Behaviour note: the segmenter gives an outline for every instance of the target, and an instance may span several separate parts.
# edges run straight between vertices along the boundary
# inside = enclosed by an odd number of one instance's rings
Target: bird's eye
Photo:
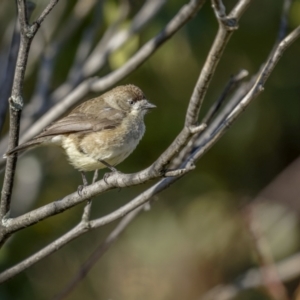
[[[128,102],[131,106],[132,104],[133,106],[134,102],[133,100],[129,100]]]

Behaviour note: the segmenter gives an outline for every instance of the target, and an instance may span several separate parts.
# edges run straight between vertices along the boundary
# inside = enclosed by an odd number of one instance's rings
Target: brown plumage
[[[85,102],[75,108],[65,117],[53,123],[38,135],[29,141],[7,152],[5,156],[34,147],[42,145],[54,144],[59,145],[65,150],[71,164],[77,169],[81,171],[90,171],[116,165],[125,159],[135,148],[145,132],[144,116],[147,111],[155,106],[147,101],[142,91],[137,87],[133,85],[126,85],[117,87],[100,96]]]

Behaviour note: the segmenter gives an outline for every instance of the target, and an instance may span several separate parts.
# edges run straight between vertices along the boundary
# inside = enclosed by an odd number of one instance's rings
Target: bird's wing
[[[35,137],[35,139],[37,138],[55,135],[71,133],[84,132],[92,132],[105,130],[112,129],[120,125],[126,113],[122,111],[108,107],[101,110],[97,115],[93,114],[88,114],[80,112],[73,111],[67,116],[55,122],[46,128],[42,133]]]

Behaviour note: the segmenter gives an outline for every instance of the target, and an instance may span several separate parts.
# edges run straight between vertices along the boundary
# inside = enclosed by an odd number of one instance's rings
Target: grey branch
[[[9,136],[8,149],[12,149],[17,146],[19,137],[20,121],[21,113],[23,106],[23,101],[22,97],[23,85],[29,50],[33,39],[38,29],[37,22],[30,26],[28,22],[28,15],[27,4],[25,0],[17,0],[18,13],[18,17],[20,25],[21,39],[14,76],[14,79],[12,87],[12,93],[10,99],[10,125]],[[0,212],[0,217],[2,222],[8,216],[10,208],[10,203],[14,179],[15,170],[17,161],[17,155],[14,155],[7,158],[4,180],[1,197]],[[38,25],[44,20],[44,16]]]
[[[17,57],[19,49],[20,41],[20,28],[18,20],[16,20],[15,25],[8,56],[8,61],[6,69],[5,78],[2,83],[0,89],[0,130],[1,130],[4,122],[7,111],[8,105],[8,99],[11,93],[12,85],[13,84],[14,72],[16,64]]]
[[[109,235],[102,244],[99,245],[90,256],[78,271],[74,277],[69,283],[54,299],[59,300],[66,298],[86,276],[91,269],[96,263],[106,252],[120,236],[131,222],[145,209],[145,206],[141,206],[136,209],[124,217],[115,228]]]
[[[242,275],[236,280],[236,284],[220,285],[207,292],[200,300],[231,300],[241,292],[241,291],[253,288],[258,288],[263,287],[263,280],[260,268],[252,268]],[[285,282],[290,281],[297,278],[300,274],[299,270],[300,258],[300,253],[297,253],[281,261],[277,262],[276,267],[281,281]]]
[[[278,300],[288,300],[287,292],[283,284],[280,279],[270,247],[260,225],[259,221],[255,214],[255,206],[249,203],[242,211],[242,215],[246,225],[247,230],[251,239],[252,244],[258,259],[258,263],[261,270],[262,280],[264,284],[271,299]]]
[[[125,205],[107,215],[94,220],[84,220],[63,236],[22,262],[0,274],[0,283],[21,272],[36,262],[52,253],[87,231],[98,228],[124,216],[145,204],[155,195],[168,187],[179,179],[188,171],[192,170],[194,165],[210,147],[217,142],[228,127],[261,92],[266,81],[284,52],[300,35],[300,28],[298,27],[284,39],[280,43],[265,65],[259,73],[250,89],[243,90],[243,96],[228,114],[225,106],[225,117],[221,111],[222,122],[216,127],[210,126],[202,132],[200,139],[195,150],[186,160],[182,162],[178,170],[166,170],[170,160],[181,149],[186,145],[192,136],[205,128],[197,124],[200,108],[212,77],[225,47],[236,26],[229,28],[220,22],[219,30],[197,82],[190,100],[186,116],[185,127],[168,149],[147,169],[133,174],[115,174],[109,177],[106,182],[101,180],[83,189],[81,197],[77,192],[67,196],[60,200],[37,209],[17,218],[5,220],[5,231],[7,235],[67,209],[83,201],[113,188],[131,186],[164,176],[176,176],[162,179],[158,182]],[[68,106],[89,91],[103,91],[131,72],[147,59],[158,47],[162,43],[171,36],[184,24],[190,19],[201,6],[204,1],[192,1],[187,5],[185,5],[166,27],[162,33],[147,43],[123,67],[100,79],[94,78],[85,81],[72,93],[63,102],[61,109],[66,109],[63,105]],[[241,0],[227,17],[238,20],[249,4],[249,0]],[[52,119],[48,117],[47,122]]]
[[[39,17],[36,21],[36,24],[37,22],[38,26],[40,26],[42,22],[43,22],[46,17],[51,11],[59,1],[60,0],[50,0],[48,4]]]

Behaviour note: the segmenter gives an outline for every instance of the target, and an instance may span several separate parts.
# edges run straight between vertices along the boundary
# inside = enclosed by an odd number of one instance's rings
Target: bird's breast
[[[77,133],[66,136],[62,142],[62,146],[65,150],[71,164],[77,169],[84,171],[90,171],[105,168],[105,166],[99,160],[103,160],[110,165],[115,166],[120,163],[129,156],[136,147],[144,134],[145,130],[144,122],[134,122],[130,123],[122,122],[121,126],[111,129],[88,133]]]

